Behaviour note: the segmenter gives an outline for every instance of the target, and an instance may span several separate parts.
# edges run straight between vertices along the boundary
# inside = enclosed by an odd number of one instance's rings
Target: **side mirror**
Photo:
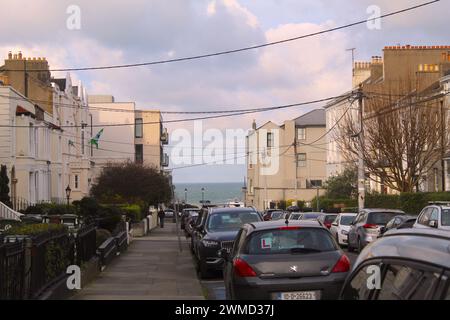
[[[433,228],[438,228],[438,221],[436,220],[430,220],[429,222],[429,226]]]
[[[382,226],[381,228],[380,226],[380,234],[384,234],[386,231],[386,227]]]
[[[338,226],[338,223],[337,222],[333,222],[332,225],[333,226]]]
[[[229,254],[227,250],[223,248],[218,251],[218,256],[226,261],[228,261],[229,257]]]

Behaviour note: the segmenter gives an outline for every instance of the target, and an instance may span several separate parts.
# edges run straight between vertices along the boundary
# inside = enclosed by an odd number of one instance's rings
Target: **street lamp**
[[[187,192],[188,192],[187,188],[184,189],[185,195],[185,204],[187,204]]]
[[[65,189],[67,201],[67,205],[69,205],[69,202],[71,193],[71,189],[69,185],[68,185],[66,189]]]
[[[204,196],[205,188],[202,187],[201,189],[202,193],[202,206],[204,203]]]

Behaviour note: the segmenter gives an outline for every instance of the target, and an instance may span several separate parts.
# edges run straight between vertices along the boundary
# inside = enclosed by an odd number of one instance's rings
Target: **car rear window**
[[[367,223],[370,224],[385,225],[393,218],[398,215],[399,215],[399,213],[391,212],[370,212],[368,218]]]
[[[281,211],[274,211],[276,212],[272,212],[271,216],[273,220],[280,218],[283,214],[283,212]]]
[[[212,213],[208,218],[207,225],[207,229],[212,232],[229,231],[239,230],[241,226],[247,223],[257,222],[261,220],[258,213],[254,212],[244,211],[234,211],[229,213],[225,212],[221,213]]]
[[[448,209],[444,209],[443,211],[442,209],[441,221],[441,225],[444,226],[450,226],[450,210]]]
[[[335,220],[337,215],[326,215],[324,219],[324,223],[331,223]]]
[[[346,226],[350,225],[352,221],[353,221],[355,217],[353,216],[341,216],[340,223],[341,225],[345,225]]]
[[[307,213],[302,215],[302,220],[311,220],[316,219],[321,215],[319,214],[309,214]]]
[[[275,229],[255,232],[247,242],[246,253],[250,255],[269,254],[297,254],[321,252],[328,251],[333,251],[337,249],[328,231],[323,229],[315,228],[281,229]]]
[[[300,218],[301,214],[291,214],[290,217],[291,220],[298,220]]]

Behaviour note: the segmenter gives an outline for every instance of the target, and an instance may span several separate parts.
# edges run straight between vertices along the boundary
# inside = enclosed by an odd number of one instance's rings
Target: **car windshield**
[[[290,219],[293,220],[299,220],[299,219],[301,215],[302,214],[296,214],[294,213],[290,215]]]
[[[302,228],[296,229],[295,227],[291,229],[279,229],[257,232],[253,234],[247,244],[246,250],[248,255],[277,254],[303,254],[337,250],[330,235],[326,230],[317,228]]]
[[[335,219],[337,215],[326,215],[324,219],[324,223],[332,223]]]
[[[273,212],[272,212],[271,216],[273,220],[275,220],[281,218],[283,216],[284,212],[280,211],[275,211]]]
[[[444,209],[443,211],[442,209],[441,221],[441,225],[444,226],[450,226],[450,209]]]
[[[382,225],[386,225],[391,219],[400,214],[396,212],[371,212],[368,217],[367,223],[370,224]]]
[[[207,229],[212,232],[229,231],[237,231],[243,224],[261,221],[260,217],[256,212],[242,211],[232,211],[234,212],[212,213],[208,218],[207,225]]]
[[[342,225],[343,225],[347,226],[351,224],[354,219],[354,216],[341,216],[340,223]]]
[[[306,213],[302,215],[302,220],[313,220],[318,218],[321,214],[319,213]]]

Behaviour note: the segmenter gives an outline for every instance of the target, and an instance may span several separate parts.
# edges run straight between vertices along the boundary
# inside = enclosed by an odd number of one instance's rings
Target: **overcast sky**
[[[106,65],[167,59],[237,48],[300,35],[368,18],[367,8],[372,5],[379,6],[382,14],[418,4],[423,1],[389,0],[173,0],[83,1],[49,0],[19,1],[0,0],[0,8],[4,14],[0,20],[0,54],[6,57],[8,52],[21,50],[25,56],[46,56],[52,68]],[[194,61],[128,69],[80,72],[73,73],[72,78],[83,80],[89,94],[113,94],[117,101],[136,101],[138,107],[144,109],[176,110],[189,111],[261,107],[306,101],[337,95],[351,88],[351,55],[346,49],[356,47],[356,60],[366,60],[375,55],[382,55],[383,46],[400,44],[423,45],[450,45],[448,26],[449,1],[443,0],[437,4],[383,20],[379,30],[370,30],[363,25],[312,38],[252,51]],[[179,182],[212,182],[243,181],[246,172],[244,165],[223,165],[174,170],[174,181]],[[254,118],[260,126],[269,119],[281,124],[284,119],[294,118],[313,108],[300,107],[287,110],[205,121],[202,127],[223,130],[227,128],[249,129]],[[81,10],[81,30],[70,30],[66,27],[67,9],[71,5],[78,5]],[[180,128],[193,129],[189,123],[168,124],[169,132]],[[166,120],[186,117],[182,115],[165,115]],[[243,150],[239,149],[237,156],[242,155]]]

